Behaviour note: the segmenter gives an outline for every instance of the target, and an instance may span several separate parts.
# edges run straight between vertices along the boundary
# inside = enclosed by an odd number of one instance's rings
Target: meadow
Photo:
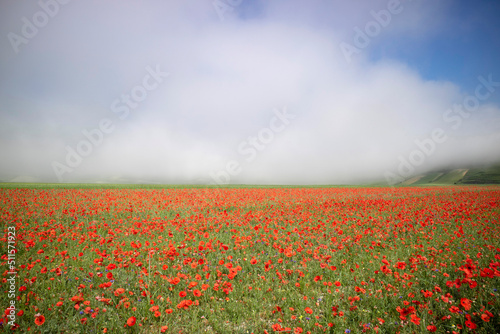
[[[55,333],[424,333],[500,333],[500,186],[435,186],[431,187],[367,188],[188,188],[154,189],[98,188],[0,188],[0,213],[3,229],[0,249],[2,270],[0,305],[5,311],[0,326],[2,332]]]

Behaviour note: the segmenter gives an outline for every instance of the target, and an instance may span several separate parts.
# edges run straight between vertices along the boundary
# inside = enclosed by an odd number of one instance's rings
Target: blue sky
[[[500,66],[498,60],[500,56],[500,2],[493,0],[465,1],[437,1],[432,5],[439,15],[423,17],[420,24],[429,24],[436,29],[431,29],[423,34],[405,34],[384,36],[384,32],[373,39],[372,47],[367,51],[369,59],[374,62],[386,59],[393,59],[404,63],[414,69],[424,78],[430,80],[450,80],[467,89],[475,89],[477,76],[491,74],[496,78],[500,77]],[[243,20],[257,20],[265,18],[263,1],[243,1],[238,8],[238,17]],[[319,18],[318,22],[310,21],[310,25],[315,25],[338,28],[335,22],[330,21],[331,17],[327,15]],[[373,10],[377,11],[384,8],[383,3],[373,6]],[[410,2],[402,0],[400,4],[412,6]],[[496,102],[500,101],[498,93],[494,98]],[[319,1],[315,3],[324,4],[328,1]],[[342,9],[347,14],[351,12],[347,9]],[[423,0],[414,2],[426,3]],[[364,24],[357,24],[362,28]]]
[[[365,182],[382,179],[402,179],[438,168],[494,163],[500,160],[500,112],[499,23],[500,5],[498,1],[404,0],[339,1],[313,0],[176,0],[165,2],[154,0],[120,2],[41,0],[34,2],[1,2],[0,10],[0,180],[30,180],[64,182],[88,181],[93,182],[241,183],[319,184]]]
[[[431,80],[449,80],[458,84],[465,89],[473,90],[476,85],[476,79],[478,75],[486,75],[490,73],[496,78],[500,78],[500,64],[498,60],[500,56],[500,2],[491,0],[484,1],[451,1],[446,6],[446,25],[441,25],[441,29],[430,34],[420,39],[415,39],[405,43],[403,36],[400,40],[381,44],[372,50],[371,58],[376,61],[383,57],[393,58],[406,63],[419,72],[423,78]],[[494,98],[494,102],[500,102],[498,93]]]

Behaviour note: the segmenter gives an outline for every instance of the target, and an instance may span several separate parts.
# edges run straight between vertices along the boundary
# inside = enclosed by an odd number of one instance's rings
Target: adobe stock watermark
[[[227,12],[231,13],[234,12],[235,8],[239,6],[244,1],[242,0],[213,0],[212,4],[215,10],[219,17],[220,21],[224,21],[225,20],[225,16]]]
[[[7,249],[7,265],[9,278],[6,279],[8,288],[8,293],[9,305],[6,309],[5,314],[8,320],[8,324],[14,329],[16,325],[15,321],[16,319],[16,300],[17,296],[16,291],[16,279],[17,275],[16,264],[16,255],[17,251],[16,246],[16,231],[15,226],[8,226]]]
[[[402,182],[415,173],[417,167],[423,165],[426,159],[430,156],[435,153],[438,145],[447,141],[448,137],[446,130],[438,127],[432,130],[430,136],[421,140],[415,139],[414,144],[418,147],[413,150],[405,157],[401,154],[398,158],[399,162],[396,173],[385,171],[384,176],[389,185],[394,185]],[[490,98],[497,88],[500,87],[500,82],[494,81],[491,74],[486,78],[480,75],[478,78],[479,84],[477,85],[473,95],[468,95],[463,99],[461,104],[455,104],[443,113],[442,118],[446,125],[453,130],[457,130],[462,124],[464,119],[470,118],[471,113],[478,110],[481,101],[485,101]]]
[[[111,134],[115,128],[115,122],[109,118],[104,118],[99,121],[97,126],[92,129],[83,129],[82,134],[85,139],[80,140],[74,148],[68,145],[65,148],[67,152],[64,162],[53,161],[51,165],[54,172],[60,182],[63,182],[63,177],[66,173],[70,173],[82,164],[83,158],[89,156],[93,151],[95,147],[99,147],[103,143],[105,135]],[[138,108],[141,102],[145,100],[150,92],[158,88],[159,86],[170,73],[160,71],[161,70],[158,64],[154,69],[148,65],[145,69],[147,73],[143,78],[140,84],[135,86],[127,93],[123,94],[112,102],[109,109],[121,120],[125,120],[129,115],[131,110]]]
[[[372,16],[373,20],[368,21],[362,29],[357,26],[353,27],[354,35],[352,43],[341,42],[339,46],[347,62],[350,63],[354,54],[359,54],[361,50],[369,46],[372,39],[379,35],[383,29],[387,27],[391,23],[393,16],[400,14],[404,9],[404,7],[399,0],[390,0],[387,4],[386,8],[378,11],[371,10],[370,15]]]
[[[53,18],[59,13],[61,6],[68,4],[72,0],[40,0],[38,3],[40,10],[34,13],[31,18],[25,17],[21,17],[22,25],[19,34],[10,31],[7,36],[12,48],[16,54],[20,52],[20,46],[28,44],[30,40],[37,36],[39,30],[45,27],[49,22]]]
[[[244,163],[250,163],[254,161],[260,153],[273,142],[276,137],[276,135],[286,129],[286,128],[296,116],[288,112],[285,106],[281,109],[283,110],[273,109],[274,116],[270,119],[268,128],[267,126],[258,131],[255,135],[248,137],[237,145],[237,151],[242,158]],[[216,172],[209,172],[210,178],[214,181],[209,184],[211,185],[220,185],[229,184],[232,177],[239,175],[243,170],[243,163],[237,160],[231,160],[226,163],[225,168]]]

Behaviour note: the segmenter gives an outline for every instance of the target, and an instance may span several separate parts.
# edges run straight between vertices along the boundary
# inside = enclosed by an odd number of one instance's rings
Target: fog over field
[[[2,1],[0,9],[0,181],[27,180],[54,182],[104,181],[115,182],[302,184],[335,184],[403,179],[415,174],[442,167],[490,163],[500,161],[500,47],[499,2],[481,0],[467,5],[451,1],[324,1],[272,0],[94,1],[42,0],[36,1]]]

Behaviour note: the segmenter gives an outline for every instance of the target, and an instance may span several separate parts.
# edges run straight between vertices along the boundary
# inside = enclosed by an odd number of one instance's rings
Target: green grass
[[[465,168],[461,169],[448,169],[437,171],[428,172],[418,176],[409,178],[408,180],[402,183],[408,186],[434,186],[457,185],[477,185],[500,184],[500,165],[488,167],[481,167],[468,169],[464,176]],[[412,182],[415,177],[417,179]]]
[[[463,170],[453,170],[448,172],[443,174],[443,175],[438,177],[434,182],[436,182],[444,184],[453,184],[459,181],[463,178],[464,172]]]
[[[450,170],[442,171],[427,173],[417,181],[410,185],[452,185],[458,183],[462,179],[464,170],[460,169]]]
[[[469,170],[460,183],[465,184],[500,184],[500,165],[496,165],[498,166],[494,166],[486,168],[473,168]]]
[[[427,184],[431,183],[438,178],[444,174],[441,172],[435,172],[433,173],[429,173],[425,175],[416,182],[412,184],[414,185],[419,184]]]
[[[188,184],[116,184],[94,183],[22,183],[20,182],[14,183],[5,182],[0,184],[0,189],[19,189],[23,188],[32,189],[203,189],[205,188],[210,189],[219,188],[223,189],[254,188],[354,188],[373,187],[373,185],[256,185],[238,184],[216,185]]]
[[[500,278],[480,276],[481,270],[496,261],[499,230],[495,219],[498,215],[498,187],[468,187],[410,187],[359,189],[340,188],[310,189],[234,189],[222,192],[197,190],[130,190],[1,189],[0,199],[6,226],[16,227],[18,271],[18,307],[25,313],[17,317],[21,332],[48,333],[100,333],[107,327],[109,333],[160,333],[161,326],[168,326],[166,333],[271,333],[277,324],[314,333],[362,332],[363,325],[379,326],[379,333],[422,333],[431,322],[439,326],[438,334],[454,330],[465,323],[465,315],[449,312],[450,305],[440,298],[448,293],[453,305],[459,307],[461,298],[470,298],[478,333],[493,333],[500,324],[497,315],[500,308],[497,288]],[[465,278],[459,269],[469,257],[474,259],[476,288],[447,286],[447,282]],[[421,324],[401,320],[397,309],[414,305]],[[496,315],[490,322],[484,322],[480,317],[483,307]],[[109,264],[115,264],[112,286],[100,286],[112,279],[106,277]],[[242,267],[236,276],[230,279],[227,263]],[[177,306],[186,298],[200,303],[185,309]],[[34,324],[35,314],[42,314],[47,320],[41,327]],[[194,281],[203,294],[196,298],[189,284]],[[381,272],[384,258],[388,260],[391,273]],[[130,316],[137,317],[137,325],[125,326]],[[230,282],[234,288],[226,293],[222,289],[224,282]],[[6,293],[0,296],[0,306],[10,301]],[[7,254],[7,241],[0,244],[0,253]],[[433,298],[423,297],[422,290],[434,291]],[[157,305],[162,313],[157,317],[150,308]],[[180,277],[179,284],[171,284],[168,279]],[[71,299],[80,294],[83,299],[78,303]],[[405,268],[395,267],[398,261],[405,262]],[[123,288],[126,293],[116,294],[117,288]],[[180,296],[181,290],[188,293],[187,298]],[[109,304],[102,303],[99,298],[109,299]],[[344,315],[333,314],[334,307]],[[86,306],[95,311],[85,312]],[[419,307],[414,300],[426,307]]]
[[[252,188],[343,188],[387,187],[387,182],[376,182],[367,184],[347,185],[262,185],[240,184],[216,185],[192,184],[154,184],[110,183],[40,183],[18,182],[0,182],[0,189],[13,189],[17,188],[40,189],[55,189],[59,188],[64,189],[176,189],[219,188],[223,189]],[[438,171],[429,172],[421,175],[419,179],[413,182],[407,181],[395,186],[434,186],[453,185],[458,184],[462,185],[483,184],[500,184],[500,164],[489,167],[472,168],[463,176],[463,169],[449,169]]]

